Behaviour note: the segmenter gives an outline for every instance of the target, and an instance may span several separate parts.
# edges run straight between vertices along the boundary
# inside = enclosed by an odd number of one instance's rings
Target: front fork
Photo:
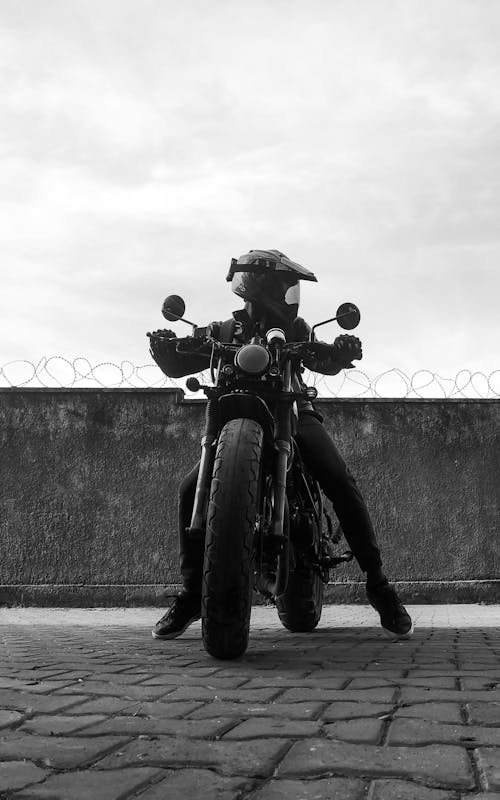
[[[190,527],[186,530],[190,537],[203,539],[205,532],[204,527],[206,511],[210,489],[215,456],[215,443],[217,439],[219,414],[218,409],[218,399],[212,398],[207,400],[205,431],[201,443],[201,455]]]
[[[289,361],[285,369],[284,392],[280,398],[277,411],[277,429],[275,443],[277,451],[274,474],[274,501],[271,525],[271,536],[275,547],[278,553],[276,580],[269,588],[269,592],[275,597],[280,596],[286,590],[289,574],[289,521],[285,520],[287,475],[291,453],[291,441],[292,431],[291,420],[294,398],[291,394],[291,367]]]

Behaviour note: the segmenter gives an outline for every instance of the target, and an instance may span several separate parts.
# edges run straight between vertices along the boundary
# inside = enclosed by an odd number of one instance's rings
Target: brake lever
[[[183,337],[178,340],[178,344],[176,348],[176,352],[182,354],[187,354],[200,353],[204,352],[208,355],[209,351],[213,353],[214,351],[223,352],[227,346],[212,337],[204,336],[202,340],[195,337],[187,337],[194,346],[190,349],[184,350],[178,346],[184,341]]]

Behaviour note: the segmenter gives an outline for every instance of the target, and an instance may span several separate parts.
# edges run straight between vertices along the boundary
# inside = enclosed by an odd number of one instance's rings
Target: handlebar
[[[233,351],[239,350],[245,344],[235,343],[228,343],[222,342],[209,336],[197,337],[177,337],[163,336],[159,333],[154,332],[152,333],[148,332],[147,335],[150,339],[157,339],[170,342],[177,342],[176,351],[185,354],[197,352],[200,353],[205,348],[215,349],[216,352]],[[331,347],[327,344],[322,342],[301,341],[299,342],[287,342],[279,346],[282,354],[287,353],[298,356],[309,355],[322,358],[327,355],[325,349]],[[183,343],[188,344],[187,350],[182,347]],[[262,347],[270,347],[263,343]],[[192,348],[189,345],[197,345]]]

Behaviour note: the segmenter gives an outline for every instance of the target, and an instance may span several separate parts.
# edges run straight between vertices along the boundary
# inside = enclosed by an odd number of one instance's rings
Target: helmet
[[[317,281],[315,275],[277,250],[251,250],[237,259],[232,259],[227,281],[231,281],[233,292],[247,302],[258,315],[270,315],[286,324],[291,323],[297,316],[300,298],[299,280]]]

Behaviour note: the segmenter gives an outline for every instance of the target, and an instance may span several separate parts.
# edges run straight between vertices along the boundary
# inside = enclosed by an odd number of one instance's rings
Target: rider
[[[308,399],[304,398],[298,405],[298,428],[296,437],[303,460],[311,473],[318,481],[324,494],[330,499],[347,541],[362,571],[366,573],[366,592],[369,603],[378,611],[383,629],[390,637],[409,638],[414,630],[412,620],[383,572],[380,552],[368,510],[356,482],[322,424],[322,418]],[[288,341],[306,341],[310,339],[310,327],[298,314],[300,280],[317,281],[313,274],[277,250],[252,250],[232,262],[227,280],[232,282],[232,291],[245,301],[244,309],[233,312],[233,318],[223,323],[211,323],[211,336],[222,341],[249,342],[257,325],[263,332],[275,326],[284,329]],[[151,633],[155,639],[170,639],[181,635],[191,623],[200,617],[204,542],[189,532],[199,464],[182,481],[180,488],[179,520],[180,568],[184,587]],[[311,357],[302,361],[307,368],[330,376],[353,366],[352,359],[362,359],[361,341],[356,337],[344,334],[337,337],[332,345],[325,344],[321,359]],[[151,353],[164,372],[171,377],[179,377],[201,371],[208,367],[207,355],[176,353],[176,341],[151,336]],[[163,337],[175,337],[173,331],[155,331]],[[294,375],[295,389],[301,389],[300,375]]]

